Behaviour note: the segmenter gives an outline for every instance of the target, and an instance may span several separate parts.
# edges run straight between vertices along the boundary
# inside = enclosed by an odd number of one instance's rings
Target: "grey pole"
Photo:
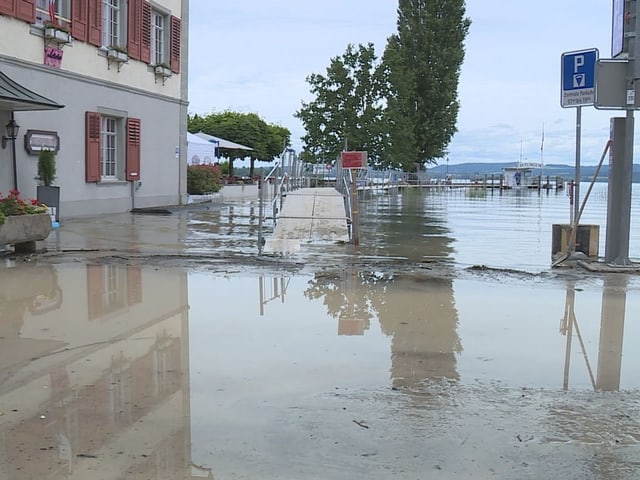
[[[612,142],[610,153],[610,165],[608,179],[607,212],[605,253],[605,263],[612,263],[620,256],[621,208],[621,199],[619,187],[624,182],[623,167],[625,151],[626,134],[625,136],[626,118],[622,117],[613,117],[611,120],[611,133],[610,137]]]
[[[624,159],[621,166],[620,179],[620,185],[616,186],[619,194],[620,204],[620,226],[617,251],[618,255],[611,264],[621,266],[632,265],[628,257],[629,251],[630,221],[634,147],[634,119],[635,97],[635,80],[640,78],[640,62],[636,62],[636,56],[639,50],[638,42],[640,41],[640,23],[639,19],[640,13],[640,1],[635,0],[635,10],[629,12],[629,21],[634,28],[624,34],[629,36],[628,51],[627,91],[626,96],[627,100],[625,126]]]
[[[625,121],[625,136],[624,159],[621,167],[620,178],[621,182],[618,186],[620,203],[620,226],[618,246],[618,256],[612,263],[619,266],[628,265],[632,265],[628,257],[629,253],[630,224],[631,206],[632,180],[633,155],[634,133],[634,113],[632,107],[627,109]]]
[[[578,215],[580,203],[580,173],[581,151],[581,128],[582,106],[578,106],[576,109],[576,142],[575,165],[575,175],[574,204],[574,214],[573,216],[575,225],[573,227],[577,229],[579,220]]]

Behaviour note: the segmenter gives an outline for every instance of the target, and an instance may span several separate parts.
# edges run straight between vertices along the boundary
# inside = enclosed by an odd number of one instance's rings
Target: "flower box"
[[[119,50],[113,49],[109,49],[107,52],[107,57],[111,60],[112,60],[119,62],[127,62],[129,58],[127,53]]]
[[[157,65],[154,69],[156,75],[163,77],[170,77],[172,74],[171,70],[169,67],[161,65]]]
[[[36,213],[38,214],[18,215],[11,215],[6,217],[4,222],[0,227],[0,245],[9,244],[15,245],[15,251],[26,252],[35,252],[35,242],[45,240],[48,236],[52,228],[52,223],[51,216],[47,213]]]
[[[45,39],[51,40],[58,43],[71,43],[71,36],[69,32],[52,27],[48,27],[44,29],[44,35]]]

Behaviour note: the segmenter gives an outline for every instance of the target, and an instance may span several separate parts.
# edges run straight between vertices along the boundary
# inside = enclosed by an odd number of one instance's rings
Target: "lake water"
[[[417,261],[433,259],[446,259],[461,267],[478,265],[538,272],[548,269],[551,264],[552,224],[569,224],[571,207],[567,189],[555,191],[505,191],[463,188],[453,189],[436,189],[410,190],[402,194],[374,195],[364,202],[361,239],[362,253],[377,255],[395,255]],[[592,190],[581,219],[581,224],[600,225],[599,250],[602,257],[605,251],[607,204],[607,183],[597,183]],[[631,259],[640,257],[640,230],[634,228],[640,200],[636,187],[632,199],[632,212],[629,254]],[[589,185],[583,182],[580,188],[583,197]]]

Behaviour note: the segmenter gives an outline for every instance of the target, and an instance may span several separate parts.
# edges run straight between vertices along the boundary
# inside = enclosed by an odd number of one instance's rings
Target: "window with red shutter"
[[[85,172],[86,182],[99,182],[101,178],[100,162],[101,158],[101,117],[100,113],[94,112],[86,112],[85,117]]]
[[[141,47],[142,25],[142,12],[143,14],[142,0],[129,0],[128,9],[128,24],[127,47],[128,54],[132,59],[139,60],[141,59]]]
[[[30,23],[35,23],[35,0],[15,0],[16,6],[15,16],[20,19]]]
[[[88,0],[88,42],[93,45],[98,46],[102,46],[102,0]]]
[[[180,18],[171,15],[170,28],[170,63],[171,71],[178,74],[180,71],[181,37],[181,22]]]
[[[88,0],[74,0],[72,3],[72,18],[71,31],[74,38],[80,41],[86,42],[88,38]]]
[[[14,0],[0,0],[0,14],[10,16],[14,16],[15,18],[15,5]]]
[[[135,181],[141,179],[140,170],[141,144],[141,123],[140,119],[134,118],[127,118],[126,125],[126,181]]]
[[[152,7],[150,3],[144,0],[142,4],[141,39],[141,53],[140,60],[147,63],[151,63],[151,27]]]

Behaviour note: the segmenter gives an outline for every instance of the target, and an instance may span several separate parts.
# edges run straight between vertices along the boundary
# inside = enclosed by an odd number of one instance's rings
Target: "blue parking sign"
[[[596,81],[595,76],[596,64],[598,60],[598,49],[585,50],[563,53],[561,63],[561,101],[562,107],[570,107],[586,105],[593,105],[595,102],[595,93]]]

